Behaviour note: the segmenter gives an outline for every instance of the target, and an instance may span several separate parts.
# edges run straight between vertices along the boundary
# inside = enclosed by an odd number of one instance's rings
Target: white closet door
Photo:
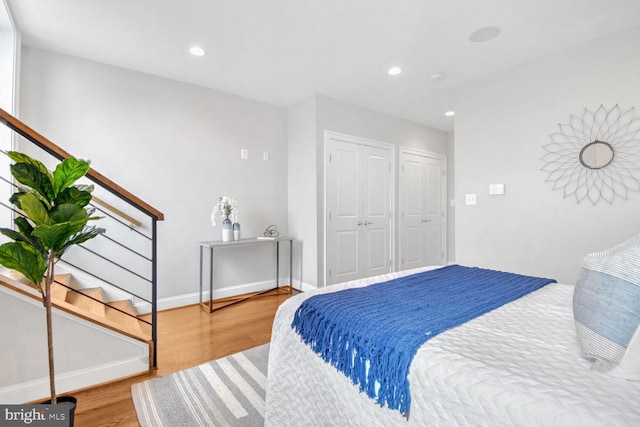
[[[390,272],[390,230],[391,150],[380,147],[365,145],[359,140],[355,142],[346,138],[330,137],[327,141],[326,188],[326,284],[333,284]]]
[[[390,166],[389,151],[375,147],[362,146],[363,173],[360,177],[362,191],[360,203],[362,207],[363,219],[361,230],[362,249],[360,253],[362,267],[360,277],[369,277],[390,272]]]
[[[445,197],[445,169],[446,161],[443,156],[412,150],[401,150],[400,161],[401,166],[400,175],[400,270],[432,265],[445,265],[445,236],[446,230],[444,201]]]
[[[362,216],[360,200],[360,166],[361,160],[360,146],[354,144],[340,143],[332,140],[329,151],[329,161],[327,167],[327,204],[328,208],[327,229],[327,261],[328,270],[327,283],[337,283],[358,278],[361,270],[360,258],[360,233],[362,222]]]

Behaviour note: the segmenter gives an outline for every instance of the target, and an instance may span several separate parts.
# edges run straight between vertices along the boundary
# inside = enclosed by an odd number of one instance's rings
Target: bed
[[[344,375],[311,350],[291,327],[296,310],[304,300],[314,295],[369,285],[435,268],[404,271],[341,284],[298,295],[287,300],[278,310],[274,323],[269,359],[268,382],[265,411],[265,425],[270,426],[459,426],[584,426],[595,425],[622,426],[640,426],[640,382],[623,380],[591,370],[592,362],[581,357],[572,308],[574,286],[553,283],[432,338],[419,348],[411,364],[408,377],[411,393],[411,409],[407,418],[396,410],[380,406],[365,394]]]

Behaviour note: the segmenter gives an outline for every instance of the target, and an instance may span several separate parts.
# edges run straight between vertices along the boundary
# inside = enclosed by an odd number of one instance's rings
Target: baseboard
[[[77,390],[116,379],[149,372],[149,359],[147,355],[140,357],[136,357],[106,364],[60,374],[56,374],[56,394],[62,394],[70,391]],[[21,404],[36,401],[50,399],[49,377],[43,378],[0,388],[0,402],[7,404]]]
[[[300,283],[298,286],[294,286],[294,289],[300,290],[303,292],[309,292],[317,289],[317,287],[313,285],[306,283],[302,282],[304,283]]]
[[[260,281],[222,288],[214,289],[214,298],[224,298],[243,294],[268,290],[274,286],[274,281]],[[158,299],[158,310],[164,310],[200,303],[200,296],[198,292]],[[149,313],[151,310],[151,305],[146,302],[136,302],[135,306],[139,313]],[[207,300],[209,296],[209,290],[203,291],[203,300]]]
[[[254,292],[258,292],[270,289],[274,286],[272,281],[261,281],[223,288],[214,290],[214,298],[224,298]],[[158,299],[158,310],[164,310],[196,304],[200,302],[199,292],[196,292],[167,298]],[[151,304],[144,302],[136,302],[135,306],[139,313],[149,313],[151,310]],[[294,289],[301,290],[304,292],[308,292],[317,288],[315,286],[305,283],[294,284]],[[203,299],[207,299],[209,295],[208,289],[203,292]]]

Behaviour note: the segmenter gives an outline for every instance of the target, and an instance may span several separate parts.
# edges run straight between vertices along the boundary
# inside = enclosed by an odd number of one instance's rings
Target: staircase
[[[106,301],[102,287],[95,287],[83,288],[73,287],[73,277],[71,273],[55,274],[54,282],[51,286],[52,306],[58,309],[98,325],[146,343],[152,346],[151,337],[151,325],[149,321],[144,319],[147,315],[141,315],[129,299]],[[14,271],[5,271],[0,277],[3,285],[41,302],[41,296],[38,291],[31,287],[21,273]]]
[[[100,218],[95,225],[106,229],[108,233],[70,249],[56,266],[55,282],[52,286],[52,304],[57,321],[62,327],[54,327],[54,341],[59,340],[61,345],[56,344],[56,358],[63,359],[56,371],[59,392],[78,389],[157,368],[157,222],[164,219],[164,214],[90,167],[85,180],[95,187],[91,204]],[[0,352],[0,365],[7,369],[0,379],[0,401],[18,403],[34,400],[47,394],[41,393],[40,382],[47,374],[40,368],[47,365],[40,360],[40,342],[47,342],[38,336],[44,328],[39,311],[44,311],[39,292],[27,284],[19,275],[6,270],[0,277],[0,323],[11,326],[0,330],[0,340],[5,344]],[[0,109],[0,122],[13,132],[10,146],[0,146],[0,227],[12,228],[14,217],[23,215],[7,202],[15,189],[5,149],[23,152],[47,165],[73,156],[4,110]],[[146,312],[141,315],[135,307],[143,307]]]
[[[60,392],[69,392],[125,377],[147,373],[153,369],[153,345],[150,323],[136,315],[136,311],[129,300],[98,302],[106,294],[101,287],[87,288],[75,288],[77,282],[71,274],[66,273],[55,276],[56,281],[52,286],[52,311],[54,327],[54,342],[56,366],[56,385]],[[0,324],[12,326],[0,329],[0,340],[5,343],[0,352],[0,364],[6,367],[0,377],[0,402],[14,404],[43,400],[48,394],[48,380],[45,369],[47,365],[45,318],[41,295],[18,273],[4,270],[0,275]]]

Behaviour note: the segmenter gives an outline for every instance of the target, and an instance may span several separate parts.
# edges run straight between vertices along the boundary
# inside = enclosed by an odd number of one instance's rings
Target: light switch
[[[245,160],[249,158],[249,154],[248,149],[241,149],[241,159]]]
[[[465,204],[468,205],[476,205],[476,194],[466,194],[465,199]]]
[[[263,152],[263,160],[265,161],[269,161],[270,156],[269,152]]]
[[[492,195],[501,195],[505,194],[505,188],[504,184],[490,184],[489,190],[489,194]]]

